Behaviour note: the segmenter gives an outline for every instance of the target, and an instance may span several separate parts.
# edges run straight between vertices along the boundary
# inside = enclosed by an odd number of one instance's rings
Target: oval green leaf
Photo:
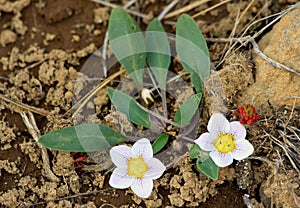
[[[122,64],[129,75],[133,80],[137,86],[140,90],[143,86],[143,78],[144,68],[146,64],[146,50],[145,41],[142,33],[139,27],[132,17],[128,14],[121,8],[114,8],[110,16],[108,28],[108,36],[112,50],[115,55],[120,63]]]
[[[150,128],[151,126],[150,117],[148,113],[138,106],[136,100],[121,91],[112,88],[108,88],[108,93],[109,97],[113,104],[117,107],[119,111],[125,114],[130,121],[138,125],[145,126],[143,127]]]
[[[207,157],[206,160],[202,161],[202,159],[200,158],[197,159],[196,164],[197,169],[208,177],[214,180],[217,180],[218,178],[219,167],[217,166],[211,158],[212,157]]]
[[[194,144],[193,144],[189,151],[189,155],[191,159],[193,159],[198,158],[198,157],[201,153],[202,151],[200,147],[198,146],[200,145]]]
[[[181,63],[187,72],[191,73],[191,80],[197,92],[203,92],[204,79],[210,75],[210,61],[208,48],[205,40],[201,32],[193,18],[186,14],[180,16],[176,25],[176,48],[178,56],[181,61]]]
[[[200,103],[202,97],[202,93],[197,93],[186,100],[180,107],[175,114],[174,119],[175,122],[179,124],[186,125],[188,125],[195,114],[197,110]]]
[[[171,58],[170,53],[171,55],[170,48],[168,38],[162,25],[157,18],[154,18],[150,23],[147,28],[145,41],[146,39],[147,56],[147,60],[151,70],[153,73],[157,81],[160,88],[164,90],[165,90],[166,84],[167,75],[169,66],[170,66]]]
[[[126,137],[110,128],[104,125],[98,124],[84,124],[80,125],[68,127],[54,131],[48,133],[40,137],[38,141],[40,143],[44,146],[51,149],[63,151],[74,152],[91,152],[104,150],[116,145],[122,142],[126,142]]]
[[[153,153],[154,154],[158,153],[167,143],[168,141],[169,135],[165,134],[161,134],[154,142],[152,145]]]

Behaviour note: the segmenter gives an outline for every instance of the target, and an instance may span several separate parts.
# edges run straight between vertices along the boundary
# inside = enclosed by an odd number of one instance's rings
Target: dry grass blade
[[[108,43],[108,32],[107,30],[105,36],[104,41],[102,53],[103,65],[103,71],[104,77],[107,77],[107,73],[108,69],[107,71],[106,60],[107,53]]]
[[[73,118],[77,115],[79,111],[89,100],[92,96],[93,96],[100,90],[104,87],[111,81],[125,72],[125,69],[121,69],[121,70],[115,73],[109,77],[107,78],[91,91],[82,98],[65,113],[64,116],[68,115],[69,113],[75,109],[76,109],[72,115],[72,119]]]
[[[266,61],[275,67],[280,69],[285,70],[298,76],[300,76],[300,73],[278,62],[277,61],[270,58],[261,51],[260,50],[257,43],[255,42],[254,38],[250,36],[245,36],[247,37],[235,38],[206,38],[207,41],[218,42],[229,42],[234,41],[237,43],[241,43],[241,45],[246,45],[246,43],[250,41],[251,45],[252,44],[254,52]],[[226,52],[226,53],[224,57],[220,62],[218,65],[222,64],[226,57],[226,54],[229,54],[229,52],[233,46]]]
[[[159,114],[152,111],[146,108],[137,102],[137,105],[146,112],[151,115],[161,120],[162,121],[163,121],[177,127],[184,127],[184,125],[179,124],[167,119],[167,118],[164,117]]]
[[[253,18],[242,30],[243,31],[241,31],[239,36],[244,36],[249,29],[258,23],[271,18],[275,17],[279,15],[277,12],[277,14],[273,14],[259,19],[258,20],[256,19],[259,15],[260,14],[265,10],[267,10],[269,6],[270,6],[269,1],[266,1],[264,5],[260,10]]]
[[[300,2],[288,8],[287,9],[276,14],[271,15],[255,21],[249,24],[245,30],[242,33],[239,38],[235,38],[231,37],[227,38],[227,41],[223,38],[222,37],[220,41],[219,42],[230,42],[231,43],[232,41],[236,42],[231,45],[230,43],[230,47],[224,55],[222,59],[219,63],[218,66],[222,64],[226,58],[229,53],[228,51],[230,51],[237,46],[238,42],[242,44],[234,50],[238,50],[241,47],[246,45],[250,42],[255,40],[255,38],[259,37],[263,32],[274,24],[281,18],[288,13],[294,9],[300,6]],[[253,25],[257,24],[257,23],[270,18],[273,18],[274,16],[278,16],[256,33],[251,37],[252,36],[245,36],[247,32]],[[295,73],[295,71],[279,63],[274,60],[272,60],[262,53],[258,53],[262,51],[260,51],[256,49],[258,54],[259,55],[266,60],[276,67]],[[249,8],[249,4],[248,6],[243,12],[241,16],[238,20],[238,22],[239,22],[241,18]],[[211,39],[210,41],[218,41],[218,39],[215,40]],[[267,4],[262,8],[267,8]],[[300,74],[296,72],[297,75]]]
[[[278,68],[285,70],[298,76],[300,76],[300,73],[280,63],[272,59],[266,55],[261,51],[260,50],[257,43],[253,40],[255,39],[252,39],[250,40],[253,46],[253,50],[262,58],[275,67]]]
[[[218,7],[222,6],[222,5],[227,3],[233,0],[226,0],[224,1],[219,2],[221,3],[216,4],[213,6],[207,9],[196,14],[192,16],[194,19],[198,17],[199,16],[203,15],[208,12]]]
[[[258,37],[267,29],[273,25],[280,19],[294,9],[300,6],[300,2],[276,14],[273,14],[269,16],[262,18],[253,22],[245,29],[240,37],[244,37],[249,29],[254,25],[264,20],[265,20],[278,16],[275,18],[269,23],[252,36],[252,39],[258,38],[256,37]],[[242,44],[245,45],[251,40],[251,39],[248,39],[247,41]],[[238,46],[237,51],[239,48]]]
[[[296,155],[287,145],[278,139],[274,136],[268,133],[263,129],[264,133],[270,137],[273,142],[279,146],[283,150],[285,154],[288,158],[291,164],[295,170],[299,173],[300,173],[300,171],[297,166],[297,165],[299,166],[298,162],[300,159],[300,155]],[[294,160],[295,158],[295,162]]]
[[[45,176],[51,180],[52,181],[59,182],[59,178],[56,177],[52,171],[50,167],[49,157],[47,151],[48,150],[39,143],[38,144],[38,140],[40,136],[40,132],[36,124],[33,114],[30,111],[29,113],[28,111],[29,119],[25,112],[20,112],[21,118],[22,116],[23,121],[29,132],[37,143],[41,151],[41,154],[43,163],[43,167],[45,174]]]
[[[234,37],[235,33],[236,33],[236,29],[241,20],[244,16],[246,13],[250,8],[254,2],[254,0],[252,0],[248,5],[245,10],[244,10],[240,16],[239,17],[240,10],[238,10],[238,12],[234,26],[234,27],[229,37],[230,38]],[[232,45],[226,52],[223,59],[224,60],[229,54],[234,47]],[[228,44],[226,44],[224,48],[225,48],[225,51],[228,46]],[[229,45],[233,44],[232,43],[231,41]]]
[[[299,207],[300,207],[300,203],[297,199],[296,195],[294,191],[294,189],[291,184],[290,179],[287,177],[288,173],[283,163],[283,161],[278,150],[276,151],[278,156],[281,159],[279,160],[283,169],[285,173],[285,177],[287,182],[288,182],[288,186],[290,191],[292,194],[295,204]]]
[[[137,2],[137,0],[132,0],[128,2],[122,7],[127,8],[128,8]]]
[[[296,168],[295,168],[300,174],[300,160],[299,162],[300,158],[300,151],[293,142],[290,141],[286,135],[286,132],[285,132],[278,130],[279,133],[284,140],[285,145],[288,150],[287,151],[293,160],[295,164]]]
[[[300,6],[300,2],[299,2],[285,10],[281,12],[280,11],[280,15],[264,27],[253,36],[253,38],[255,38],[262,34],[265,30],[274,24],[280,19],[294,9]]]
[[[229,44],[227,43],[225,44],[222,54],[223,54],[222,57],[222,61],[215,67],[218,68],[223,62],[223,60],[224,62],[227,56],[228,58],[228,56],[234,47],[233,45],[232,47],[232,42],[233,42],[231,38],[235,36],[234,35],[236,31],[236,29],[241,18],[239,18],[240,10],[238,10],[238,11],[234,25],[234,26],[230,35],[229,36],[229,40],[230,40]],[[228,45],[231,46],[227,50]]]
[[[296,102],[297,101],[295,98],[293,105],[290,115],[288,119],[285,124],[285,130],[291,120],[292,119],[295,108]]]
[[[163,18],[164,18],[165,15],[180,1],[178,0],[173,0],[159,15],[158,17],[157,17],[159,21]]]
[[[5,96],[0,94],[0,99],[1,99],[6,102],[16,106],[27,111],[28,111],[44,116],[48,116],[50,113],[47,111],[43,109],[38,108],[22,103],[18,102],[6,97]]]
[[[166,19],[167,19],[181,14],[185,12],[187,12],[193,9],[198,6],[200,6],[200,5],[208,2],[212,0],[199,0],[187,5],[188,6],[185,6],[180,9],[170,13],[163,18]]]

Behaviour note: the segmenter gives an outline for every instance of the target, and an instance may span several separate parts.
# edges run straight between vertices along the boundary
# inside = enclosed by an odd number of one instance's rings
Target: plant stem
[[[161,120],[162,121],[163,121],[177,127],[184,127],[184,125],[179,124],[169,120],[166,118],[160,115],[159,114],[152,111],[146,108],[137,102],[137,105],[142,109],[153,116]]]

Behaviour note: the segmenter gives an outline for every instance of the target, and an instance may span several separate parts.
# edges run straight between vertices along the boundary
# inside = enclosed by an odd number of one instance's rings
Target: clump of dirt
[[[1,83],[3,90],[4,86],[10,86],[8,90],[3,91],[3,94],[14,100],[24,102],[34,102],[34,105],[39,105],[41,101],[45,100],[48,105],[59,107],[63,110],[67,110],[70,109],[73,95],[74,82],[78,75],[73,66],[67,67],[65,65],[80,65],[78,60],[95,51],[95,45],[92,44],[83,49],[72,53],[67,53],[66,51],[55,49],[46,54],[40,47],[32,46],[23,53],[17,48],[13,48],[9,57],[2,57],[1,60],[3,69],[12,71],[9,75],[9,82],[5,82]],[[38,76],[34,75],[30,70],[35,67],[39,65],[37,70]]]
[[[288,170],[290,171],[275,173],[274,175],[270,175],[267,180],[263,182],[262,186],[260,191],[262,196],[262,200],[267,207],[271,206],[271,204],[273,204],[277,207],[288,207],[295,208],[299,206],[298,202],[300,201],[300,197],[296,195],[295,190],[299,190],[299,178],[298,174],[294,171],[292,170]]]
[[[4,48],[7,44],[15,42],[17,38],[17,36],[13,31],[6,29],[7,30],[3,30],[0,35],[0,43]]]
[[[239,101],[247,88],[254,83],[253,68],[254,66],[249,55],[245,53],[239,52],[234,52],[226,59],[222,68],[218,73],[222,82],[223,88],[225,92],[226,96],[226,103],[235,107],[239,107]]]
[[[1,150],[6,150],[12,148],[11,142],[15,140],[16,138],[15,130],[14,129],[9,127],[7,121],[6,123],[3,119],[1,122],[0,120],[0,132],[1,146]]]
[[[169,175],[170,179],[166,181],[165,177],[169,176],[164,176],[160,184],[164,184],[171,194],[168,195],[168,197],[172,206],[185,207],[195,207],[200,206],[201,203],[205,202],[208,198],[213,196],[217,194],[218,190],[217,186],[226,182],[234,180],[234,168],[225,168],[220,171],[218,180],[214,181],[208,180],[205,176],[194,171],[195,169],[193,168],[194,164],[186,154],[175,167],[175,171],[179,173],[172,176]]]
[[[206,104],[209,108],[210,114],[217,112],[228,113],[228,107],[232,108],[236,108],[245,103],[243,96],[246,90],[250,85],[254,83],[254,75],[253,64],[250,56],[244,52],[232,52],[225,60],[221,70],[216,72],[212,72],[211,76],[206,80],[205,85],[205,100]],[[245,101],[250,103],[250,101]]]
[[[1,160],[0,163],[0,170],[4,169],[6,171],[11,174],[16,174],[20,173],[20,171],[17,166],[16,164],[20,163],[21,158],[17,158],[14,162],[10,162],[7,160]],[[1,171],[0,173],[1,175]]]
[[[31,0],[22,0],[14,2],[3,0],[0,4],[0,14],[1,16],[1,12],[11,13],[12,12],[13,13],[13,17],[12,17],[10,22],[8,22],[2,26],[3,31],[2,29],[0,36],[0,44],[4,47],[8,44],[13,43],[17,40],[17,35],[23,36],[26,32],[28,28],[23,22],[21,19],[22,16],[21,11],[30,4]]]

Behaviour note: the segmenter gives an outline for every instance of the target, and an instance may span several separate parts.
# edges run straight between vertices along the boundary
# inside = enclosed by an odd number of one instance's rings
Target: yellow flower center
[[[139,179],[143,177],[148,170],[149,168],[148,166],[142,157],[137,157],[129,159],[127,165],[128,165],[127,172],[128,175],[134,177],[139,178]]]
[[[214,142],[214,145],[218,151],[225,154],[226,153],[233,151],[236,147],[234,136],[231,134],[220,133]]]

